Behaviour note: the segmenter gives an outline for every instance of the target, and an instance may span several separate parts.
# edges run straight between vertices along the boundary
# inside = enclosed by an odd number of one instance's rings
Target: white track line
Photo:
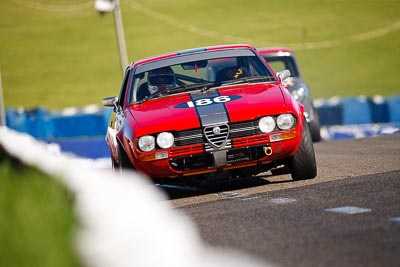
[[[74,195],[75,206],[81,226],[77,238],[77,246],[85,266],[94,267],[126,267],[130,266],[147,267],[161,266],[166,267],[218,267],[222,266],[239,267],[251,267],[272,266],[257,258],[251,257],[240,252],[217,248],[204,245],[194,224],[182,213],[172,208],[166,200],[165,196],[144,178],[133,172],[123,177],[117,175],[110,171],[91,168],[61,153],[52,146],[39,142],[29,135],[15,132],[5,127],[0,127],[0,144],[7,153],[19,159],[25,164],[36,167],[42,171],[61,180]]]
[[[400,20],[389,25],[360,34],[355,34],[350,36],[346,38],[327,41],[316,42],[300,43],[295,43],[283,45],[293,48],[291,49],[304,50],[319,49],[324,48],[328,48],[360,42],[362,42],[378,38],[396,31],[400,29]]]
[[[134,1],[129,1],[129,6],[140,12],[141,12],[153,18],[168,24],[177,28],[180,28],[197,35],[221,40],[225,42],[238,43],[248,43],[253,44],[261,42],[254,39],[244,38],[221,33],[201,28],[176,19],[156,11]],[[398,30],[400,29],[400,20],[389,25],[363,33],[355,34],[343,39],[331,40],[316,42],[277,44],[269,44],[275,46],[286,46],[298,50],[305,50],[325,48],[329,48],[353,43],[366,41],[372,39],[378,38]]]
[[[27,0],[12,0],[13,2],[17,4],[28,8],[46,11],[53,12],[73,12],[78,11],[92,7],[94,7],[94,1],[87,1],[82,3],[74,4],[46,4],[35,1]]]
[[[177,28],[180,28],[195,34],[198,35],[211,38],[222,40],[225,42],[234,43],[252,43],[256,42],[252,39],[244,38],[216,32],[201,28],[176,19],[170,16],[161,13],[147,7],[135,1],[129,1],[129,6],[140,12],[160,21],[168,24]]]
[[[232,43],[244,43],[255,44],[260,42],[254,39],[240,37],[204,29],[197,26],[186,23],[175,18],[156,11],[132,0],[127,2],[130,7],[140,12],[160,21],[168,24],[174,27],[182,29],[197,35],[220,40],[223,42]],[[391,24],[363,33],[355,34],[345,38],[315,42],[297,43],[283,43],[269,44],[269,46],[285,46],[297,50],[307,50],[327,48],[335,47],[354,43],[358,42],[362,42],[378,38],[391,33],[400,29],[400,20],[394,22]],[[89,8],[94,6],[93,1],[76,4],[62,5],[64,4],[53,5],[41,3],[30,0],[11,0],[15,3],[28,8],[53,12],[73,12]]]

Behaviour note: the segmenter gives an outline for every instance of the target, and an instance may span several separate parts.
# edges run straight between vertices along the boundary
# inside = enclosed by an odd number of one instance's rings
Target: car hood
[[[212,89],[206,92],[188,93],[163,97],[158,99],[150,100],[140,104],[135,104],[130,107],[130,113],[137,126],[137,132],[147,133],[165,131],[177,131],[222,123],[233,123],[242,121],[255,119],[261,116],[269,114],[275,114],[280,111],[285,107],[285,100],[279,84],[273,83],[263,83],[259,84],[251,84],[238,86],[220,87],[216,89]]]

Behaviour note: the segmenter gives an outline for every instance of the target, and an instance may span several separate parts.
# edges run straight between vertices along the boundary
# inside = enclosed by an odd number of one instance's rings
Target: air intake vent
[[[215,126],[209,126],[204,128],[204,134],[207,140],[213,147],[218,148],[218,149],[223,147],[226,143],[229,135],[229,126],[225,124],[221,125]]]

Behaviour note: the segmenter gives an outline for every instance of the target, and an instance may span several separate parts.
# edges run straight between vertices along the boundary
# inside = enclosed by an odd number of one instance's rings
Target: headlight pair
[[[161,149],[166,149],[172,147],[174,143],[174,136],[169,132],[163,132],[159,134],[158,134],[156,139],[155,140],[154,136],[148,135],[143,136],[139,138],[138,143],[139,149],[145,152],[149,152],[155,149],[156,142]]]
[[[265,133],[269,133],[271,132],[278,126],[279,129],[283,130],[287,130],[292,128],[295,124],[295,117],[291,114],[281,114],[275,118],[271,116],[267,116],[260,119],[258,125],[261,132]]]

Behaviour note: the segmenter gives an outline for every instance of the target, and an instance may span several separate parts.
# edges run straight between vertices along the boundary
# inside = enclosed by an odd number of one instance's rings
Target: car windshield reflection
[[[205,59],[194,60],[186,62],[178,62],[178,64],[165,65],[161,60],[159,64],[153,64],[154,68],[148,68],[141,72],[137,72],[134,78],[135,82],[132,91],[132,95],[131,102],[142,103],[148,100],[177,93],[188,92],[196,90],[205,91],[215,87],[226,85],[231,85],[243,83],[264,82],[276,81],[274,76],[256,55],[246,55],[248,56],[226,57],[217,57]]]

